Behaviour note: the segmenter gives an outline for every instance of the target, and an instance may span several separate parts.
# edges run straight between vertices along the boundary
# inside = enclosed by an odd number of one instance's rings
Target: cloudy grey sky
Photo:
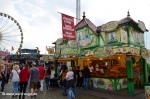
[[[61,16],[58,12],[61,12],[75,17],[76,15],[76,0],[0,0],[0,12],[5,13],[11,16],[18,21],[22,28],[24,36],[24,41],[22,48],[26,48],[33,49],[38,46],[41,51],[41,53],[45,53],[46,49],[46,46],[52,46],[52,43],[58,38],[62,38]],[[97,26],[107,23],[109,21],[119,20],[126,17],[127,16],[127,12],[129,9],[131,18],[132,18],[136,21],[140,20],[144,22],[146,26],[147,29],[150,30],[150,12],[149,14],[150,8],[150,1],[148,0],[81,0],[81,18],[82,16],[82,12],[85,11],[86,17],[89,19]],[[150,44],[149,46],[150,40],[149,41],[150,36],[150,32],[146,32],[148,33],[145,33],[146,46],[149,50],[150,48]],[[16,49],[18,48],[13,48]]]

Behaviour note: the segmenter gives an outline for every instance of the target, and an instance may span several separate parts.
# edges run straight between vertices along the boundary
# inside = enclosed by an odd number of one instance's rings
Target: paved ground
[[[127,90],[117,92],[113,92],[102,90],[104,91],[100,90],[96,90],[92,89],[86,91],[82,89],[77,89],[77,95],[76,99],[145,99],[145,97],[144,90],[142,89],[135,89],[135,94],[133,95],[132,96],[127,94]],[[55,88],[49,91],[44,90],[43,93],[39,92],[38,91],[36,99],[67,99],[67,97],[66,96],[62,96],[61,94],[62,90],[61,88]],[[4,95],[0,94],[0,99],[18,99],[18,97],[16,98],[12,98],[12,96],[8,95]],[[11,93],[11,84],[9,83],[10,84],[6,84],[5,89],[5,91],[3,92],[7,93]],[[30,96],[26,96],[26,98],[24,99],[30,99]],[[45,89],[45,84],[44,87]]]
[[[44,90],[43,93],[39,92],[38,91],[36,99],[67,99],[67,97],[66,96],[62,96],[61,94],[62,90],[61,88],[55,88],[49,91]],[[103,98],[99,98],[99,97],[86,94],[79,92],[77,92],[77,96],[76,99],[101,99]],[[16,98],[12,98],[12,96],[8,95],[4,95],[0,94],[0,99],[18,99],[18,97]],[[11,93],[11,84],[9,83],[10,84],[6,84],[5,89],[5,91],[3,92],[7,93]],[[28,97],[27,95],[25,99],[30,99],[29,95]]]

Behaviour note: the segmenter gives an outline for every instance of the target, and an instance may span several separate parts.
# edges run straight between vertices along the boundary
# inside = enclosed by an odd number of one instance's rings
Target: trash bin
[[[144,91],[145,89],[145,99],[150,99],[150,86],[145,86]]]

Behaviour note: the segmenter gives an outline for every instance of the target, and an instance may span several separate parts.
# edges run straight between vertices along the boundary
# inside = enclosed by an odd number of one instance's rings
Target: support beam
[[[130,95],[134,94],[134,85],[133,72],[133,68],[132,63],[131,56],[126,56],[127,72],[128,84],[128,94],[132,94]]]

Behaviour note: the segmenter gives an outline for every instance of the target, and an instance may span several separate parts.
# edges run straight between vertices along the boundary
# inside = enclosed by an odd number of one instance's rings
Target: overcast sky
[[[0,12],[5,13],[11,16],[18,21],[22,28],[24,36],[23,44],[22,48],[34,49],[35,47],[39,47],[40,50],[42,54],[45,54],[46,48],[46,46],[53,46],[53,44],[51,44],[57,40],[57,38],[62,38],[62,34],[61,15],[57,12],[61,12],[75,17],[76,15],[76,0],[0,0]],[[127,11],[129,10],[131,18],[133,18],[136,22],[139,20],[143,21],[145,24],[147,29],[150,30],[150,0],[81,0],[81,17],[82,19],[82,14],[84,10],[87,18],[89,19],[97,26],[107,23],[109,21],[119,20],[126,17],[127,15]],[[145,33],[146,46],[149,50],[150,48],[150,39],[149,41],[150,36],[150,32],[146,32],[148,33]]]

